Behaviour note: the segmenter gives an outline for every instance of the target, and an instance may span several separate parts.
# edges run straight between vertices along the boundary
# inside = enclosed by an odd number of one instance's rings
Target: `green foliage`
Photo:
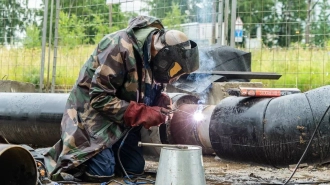
[[[74,24],[81,27],[79,34],[83,33],[85,38],[83,39],[83,43],[88,44],[93,44],[97,43],[102,36],[109,33],[126,27],[128,18],[120,9],[120,4],[113,4],[111,10],[112,26],[109,25],[109,6],[105,4],[105,0],[72,0],[68,1],[61,1],[61,12],[65,14],[68,19],[75,19],[76,23]],[[51,8],[51,4],[49,2],[48,11],[48,23],[50,23],[50,19],[52,19],[52,35],[54,35],[55,21],[55,7],[56,1],[54,1],[53,10],[53,18],[50,17]],[[69,30],[66,31],[69,33],[73,30],[69,27],[65,27]],[[43,12],[40,12],[39,16],[41,16]],[[49,24],[47,29],[49,31]]]
[[[302,35],[301,35],[304,31],[305,22],[307,14],[307,5],[306,1],[269,0],[241,0],[238,4],[238,14],[242,19],[244,23],[244,27],[249,35],[253,38],[256,34],[256,30],[258,26],[261,26],[263,35],[263,40],[266,45],[270,47],[273,45],[274,37],[267,41],[267,34],[275,36],[278,45],[282,47],[288,47],[291,42],[297,42],[303,39]]]
[[[291,42],[294,42],[301,41],[303,37],[299,34],[303,33],[304,29],[304,22],[306,19],[307,6],[306,1],[300,1],[296,2],[284,0],[280,0],[279,2],[281,2],[282,6],[280,6],[281,11],[282,12],[274,14],[277,16],[271,18],[273,19],[275,23],[273,27],[274,32],[267,32],[270,33],[275,33],[279,36],[278,43],[279,41],[279,46],[285,47],[289,46]]]
[[[264,0],[260,1],[252,0],[242,0],[238,2],[237,11],[237,16],[239,16],[242,20],[244,24],[245,34],[250,36],[250,37],[254,38],[256,37],[257,27],[262,25],[262,31],[263,33],[267,33],[271,30],[273,25],[268,25],[266,20],[272,19],[274,12],[274,1],[272,0]],[[267,22],[271,23],[271,20]],[[269,11],[264,11],[267,10]]]
[[[92,43],[96,43],[100,41],[104,36],[110,32],[110,29],[108,25],[104,23],[100,16],[93,14],[93,19],[94,21],[87,24],[88,27],[91,27],[96,34],[95,37],[90,40]],[[92,27],[93,26],[91,25],[95,25],[94,24],[99,26],[97,26]],[[116,27],[115,29],[117,29]]]
[[[88,43],[97,43],[107,34],[117,31],[121,29],[121,26],[116,24],[113,24],[110,28],[107,21],[107,23],[104,23],[100,16],[95,14],[93,16],[93,20],[95,21],[86,24],[86,26],[91,28],[96,35],[94,36],[96,37],[90,37],[88,41]],[[98,26],[95,26],[96,25]]]
[[[83,31],[83,22],[80,20],[78,20],[77,16],[73,14],[70,18],[67,13],[61,12],[60,12],[59,29],[58,31],[59,35],[59,44],[67,46],[72,49],[74,47],[85,43],[85,35]]]
[[[23,45],[27,48],[34,48],[39,47],[41,46],[40,31],[38,27],[34,25],[31,25],[26,28],[26,36],[23,41]]]
[[[176,6],[177,4],[181,15],[185,15],[185,21],[183,22],[198,22],[200,18],[198,15],[198,10],[199,8],[195,4],[200,3],[204,0],[188,0],[184,1],[180,0],[142,0],[147,3],[149,7],[144,9],[144,11],[149,11],[149,15],[162,19],[166,17],[168,13],[172,11],[174,3]]]
[[[330,35],[329,37],[330,30],[329,15],[330,15],[328,10],[330,9],[330,5],[328,0],[323,0],[322,3],[318,3],[318,4],[320,8],[320,13],[317,21],[313,21],[311,27],[311,34],[315,35],[314,36],[314,38],[312,42],[315,45],[325,47],[325,46],[329,47],[329,41]]]
[[[39,69],[35,67],[31,69],[27,72],[27,74],[23,80],[24,82],[28,82],[34,84],[39,84],[40,78],[40,69]]]
[[[1,20],[0,25],[0,43],[2,44],[6,42],[10,43],[15,40],[10,40],[15,37],[15,32],[23,32],[25,29],[25,25],[35,23],[36,19],[36,15],[33,12],[33,10],[27,8],[28,0],[4,0],[6,1],[1,0],[0,3]]]
[[[166,16],[162,21],[162,23],[169,29],[173,29],[180,30],[180,25],[183,21],[185,18],[185,16],[182,16],[179,7],[179,5],[173,3],[172,6],[173,7],[171,11],[167,13],[166,12]]]

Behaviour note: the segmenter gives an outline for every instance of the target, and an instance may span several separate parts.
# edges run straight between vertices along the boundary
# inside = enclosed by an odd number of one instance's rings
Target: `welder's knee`
[[[86,162],[87,166],[87,170],[86,172],[92,175],[103,176],[112,176],[114,175],[115,167],[115,160],[114,153],[111,148],[107,148],[105,149],[90,159]]]

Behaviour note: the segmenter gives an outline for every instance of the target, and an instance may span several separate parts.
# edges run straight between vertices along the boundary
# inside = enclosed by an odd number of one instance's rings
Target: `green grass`
[[[257,72],[275,72],[280,74],[283,76],[278,80],[262,80],[263,84],[268,87],[296,87],[304,91],[319,87],[325,85],[329,85],[330,83],[329,72],[330,74],[330,52],[324,49],[308,49],[296,48],[294,49],[276,49],[272,50],[268,49],[258,50],[251,51],[252,55],[252,71]],[[255,81],[261,81],[259,80],[252,80]]]
[[[288,49],[269,49],[249,50],[252,54],[252,72],[276,72],[283,76],[278,80],[251,80],[254,82],[262,82],[265,87],[296,87],[303,91],[305,91],[325,85],[330,85],[330,52],[325,49],[314,49],[292,48]],[[6,79],[32,83],[37,85],[39,84],[41,49],[13,49],[9,50],[0,47],[0,79]],[[69,91],[76,80],[81,66],[87,59],[93,51],[95,46],[79,46],[73,49],[69,49],[66,47],[59,47],[57,51],[58,55],[57,59],[56,78],[56,88]],[[47,47],[45,58],[44,81],[45,85],[49,74],[49,84],[52,79],[53,59],[53,48],[50,52],[50,66],[48,74],[48,49]]]
[[[0,48],[0,79],[7,80],[13,80],[32,83],[38,85],[40,80],[41,56],[41,49],[23,49],[25,48],[7,50],[5,47]],[[90,55],[92,52],[95,46],[80,46],[73,49],[69,49],[65,47],[59,47],[57,51],[56,68],[56,88],[68,91],[70,90],[73,84],[74,84],[79,73],[80,68]],[[54,56],[53,55],[54,50],[52,48],[50,51],[50,56],[48,56],[48,47],[46,50],[44,68],[44,84],[51,84],[52,80],[52,76]],[[48,61],[50,61],[50,65],[48,65]]]

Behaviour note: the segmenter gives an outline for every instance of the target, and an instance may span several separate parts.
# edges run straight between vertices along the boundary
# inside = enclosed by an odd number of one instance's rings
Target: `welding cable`
[[[121,167],[124,173],[129,180],[132,181],[128,175],[125,169],[122,164],[120,157],[120,153],[121,149],[124,144],[125,141],[127,137],[130,132],[134,127],[132,127],[132,129],[131,127],[125,135],[122,141],[121,142],[117,152],[117,157]]]
[[[120,145],[117,152],[117,157],[120,165],[125,175],[128,177],[128,175],[125,169],[122,164],[120,157],[120,151],[122,147],[123,146],[126,139],[129,133],[134,127],[131,127],[127,132],[124,137],[120,144]],[[123,185],[123,184],[117,181],[111,180],[110,181],[101,183],[101,185],[107,185],[111,183],[112,182],[116,182],[122,185]],[[130,181],[132,181],[131,178]]]
[[[119,184],[120,185],[126,185],[116,180],[109,180],[111,181],[101,183],[100,185],[107,185],[113,182],[115,182]]]
[[[309,147],[314,137],[322,122],[326,114],[330,108],[330,104],[324,113],[321,119],[317,125],[317,126],[314,131],[311,138],[310,139],[307,145],[305,150],[302,155],[295,168],[288,180],[283,184],[285,185],[289,184],[288,183],[294,175],[299,166],[305,155],[306,154]]]
[[[124,182],[127,184],[135,185],[142,184],[154,184],[154,181],[146,178],[141,178],[137,177],[133,182],[132,178],[135,176],[131,175],[128,175],[121,161],[120,157],[120,153],[121,149],[124,144],[127,137],[131,130],[132,130],[137,127],[133,127],[128,130],[128,131],[125,135],[122,141],[121,142],[117,152],[117,157],[120,165],[125,175],[124,178]],[[142,179],[146,181],[150,181],[152,183],[142,182],[138,182],[136,181],[140,179],[140,180]],[[101,185],[106,185],[114,181],[112,180],[110,180],[110,181],[104,184],[103,182]]]
[[[131,179],[133,179],[134,177],[135,181],[136,182],[134,182],[127,180],[128,177],[124,177],[124,182],[127,184],[137,185],[142,184],[155,184],[155,181],[150,179],[138,177],[136,177],[136,179],[134,175],[129,175],[130,180]],[[141,180],[148,181],[150,182],[137,182],[137,180]]]

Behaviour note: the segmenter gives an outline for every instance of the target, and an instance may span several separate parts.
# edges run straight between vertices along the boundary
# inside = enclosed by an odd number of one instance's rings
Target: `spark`
[[[199,121],[200,121],[204,118],[204,114],[203,116],[202,111],[196,111],[193,116],[194,120]]]

